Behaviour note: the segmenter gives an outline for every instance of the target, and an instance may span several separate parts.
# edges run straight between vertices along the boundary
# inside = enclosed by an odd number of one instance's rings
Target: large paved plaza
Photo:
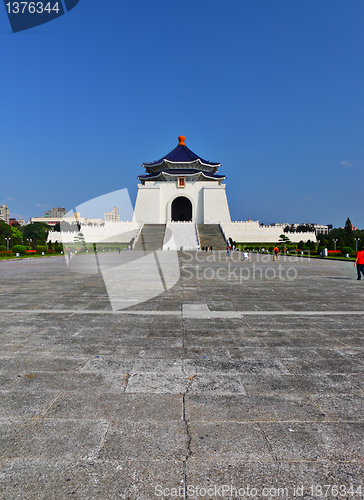
[[[181,277],[173,287],[158,296],[113,313],[102,274],[77,273],[67,268],[63,257],[0,262],[0,383],[0,498],[28,500],[105,500],[124,499],[187,498],[359,498],[363,474],[364,438],[364,282],[358,282],[352,262],[301,259],[276,263],[253,256],[249,262],[219,254],[178,254]],[[149,280],[139,273],[129,279],[131,288]]]

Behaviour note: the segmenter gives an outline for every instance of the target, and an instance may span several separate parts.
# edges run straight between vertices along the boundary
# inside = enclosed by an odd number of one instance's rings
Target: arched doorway
[[[171,208],[171,221],[192,221],[192,205],[191,201],[187,198],[183,196],[179,196],[173,200]]]

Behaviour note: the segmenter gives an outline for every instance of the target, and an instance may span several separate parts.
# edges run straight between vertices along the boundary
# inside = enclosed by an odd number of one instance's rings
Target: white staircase
[[[199,248],[198,234],[196,224],[193,222],[172,222],[168,223],[167,222],[163,245],[162,250],[180,250],[182,246],[184,250],[198,250]]]

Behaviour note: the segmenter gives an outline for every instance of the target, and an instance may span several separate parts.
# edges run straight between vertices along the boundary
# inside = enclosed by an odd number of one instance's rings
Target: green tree
[[[47,239],[49,230],[49,226],[45,223],[35,222],[37,223],[28,224],[24,229],[23,233],[24,243],[29,239],[33,239],[33,246],[36,241],[38,245],[44,245]]]
[[[317,243],[313,241],[311,241],[309,246],[311,251],[315,251],[317,247]]]
[[[335,248],[340,249],[342,248],[345,247],[345,241],[343,237],[341,236],[338,238],[337,247]]]
[[[279,238],[279,243],[291,243],[290,239],[289,238],[286,234],[281,234]]]
[[[296,228],[296,232],[314,232],[314,226],[311,224],[301,224]]]
[[[74,243],[81,246],[83,248],[87,247],[86,246],[86,244],[84,236],[82,232],[80,232],[75,236],[74,241]]]
[[[348,241],[354,238],[353,232],[352,225],[350,218],[347,218],[344,229],[344,238],[347,244],[350,242]]]
[[[23,239],[23,235],[22,233],[17,227],[11,226],[12,236],[13,245],[19,245],[22,243]]]
[[[0,245],[2,246],[6,246],[6,242],[5,238],[12,238],[13,234],[11,228],[8,224],[1,220],[0,221]]]
[[[317,237],[317,241],[318,239],[319,246],[325,245],[326,244],[326,240],[327,240],[329,239],[325,237],[328,236],[323,234],[318,234]]]

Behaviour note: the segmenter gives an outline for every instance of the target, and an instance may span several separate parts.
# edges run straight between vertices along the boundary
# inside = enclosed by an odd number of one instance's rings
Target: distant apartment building
[[[324,225],[309,223],[300,223],[302,224],[296,223],[292,224],[288,223],[272,223],[271,226],[276,227],[281,227],[284,229],[288,228],[286,229],[289,231],[294,231],[298,230],[296,229],[300,227],[299,232],[303,225],[304,226],[309,227],[310,231],[314,231],[316,235],[321,234],[328,234],[330,230],[331,230],[333,226],[331,225]]]
[[[61,207],[57,208],[53,208],[50,210],[45,212],[44,217],[59,218],[66,216],[67,212],[67,211],[64,207]]]
[[[45,223],[52,227],[61,222],[63,218],[68,214],[67,210],[63,207],[59,207],[57,208],[53,208],[50,210],[45,212],[44,217],[33,217],[30,219],[30,223],[34,223],[38,222]]]
[[[67,217],[52,217],[48,215],[44,217],[34,217],[30,218],[30,223],[47,223],[50,227],[54,227],[57,223],[61,223],[63,222],[71,224],[75,224],[77,223],[83,225],[90,225],[88,226],[96,225],[98,226],[104,224],[103,219],[94,219],[82,217],[78,211],[71,216]]]
[[[328,234],[331,229],[332,229],[332,225],[324,225],[314,224],[314,228],[316,235],[321,234]]]
[[[104,212],[104,218],[105,222],[120,222],[120,219],[118,207],[114,207],[112,211],[110,212]]]
[[[9,218],[9,225],[12,226],[16,224],[16,225],[23,226],[25,225],[25,221],[21,218],[15,219],[17,218]]]
[[[2,220],[8,224],[9,224],[9,210],[8,205],[4,204],[5,205],[0,205],[0,220]]]

